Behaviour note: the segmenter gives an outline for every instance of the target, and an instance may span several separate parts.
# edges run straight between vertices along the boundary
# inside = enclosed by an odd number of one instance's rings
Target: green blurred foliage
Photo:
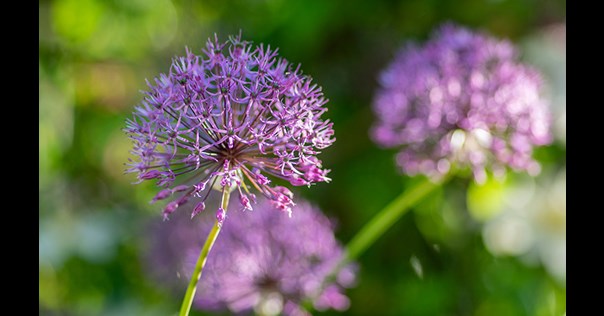
[[[543,71],[554,106],[557,142],[536,152],[546,175],[562,170],[566,164],[565,117],[565,34],[556,37],[551,27],[565,23],[565,1],[528,0],[294,1],[279,0],[197,1],[140,0],[132,1],[98,0],[39,1],[39,232],[39,298],[41,315],[172,315],[177,311],[184,292],[172,293],[144,272],[145,228],[148,223],[161,221],[159,206],[148,204],[156,191],[152,184],[132,185],[136,177],[122,174],[131,144],[121,130],[146,86],[145,81],[167,71],[173,56],[183,54],[186,46],[198,52],[213,32],[223,38],[241,30],[245,39],[279,48],[280,54],[292,62],[302,64],[302,69],[320,84],[329,100],[327,117],[334,121],[337,141],[320,156],[334,181],[296,190],[294,194],[314,202],[338,222],[337,236],[344,244],[380,209],[415,181],[401,174],[394,165],[394,150],[380,149],[367,137],[373,118],[370,107],[379,74],[403,42],[424,40],[433,28],[446,21],[452,21],[518,42],[523,58]],[[566,311],[565,279],[556,278],[541,262],[520,256],[492,254],[484,242],[483,225],[506,211],[505,195],[527,177],[511,174],[502,181],[491,179],[482,187],[463,179],[454,179],[404,216],[358,259],[361,267],[356,287],[347,291],[352,303],[345,315],[562,315]],[[317,314],[333,315],[330,311]]]

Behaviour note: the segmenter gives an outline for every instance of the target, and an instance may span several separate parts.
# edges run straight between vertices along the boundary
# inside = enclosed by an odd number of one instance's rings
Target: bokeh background
[[[185,45],[199,54],[207,38],[216,32],[222,39],[241,30],[245,39],[279,48],[280,55],[297,64],[320,84],[329,100],[327,117],[334,121],[337,141],[320,156],[334,181],[296,190],[295,195],[306,198],[338,221],[337,238],[345,244],[371,217],[415,180],[398,172],[393,160],[394,150],[382,150],[371,142],[367,133],[374,117],[370,107],[378,76],[400,46],[407,41],[424,41],[434,28],[446,21],[489,32],[495,36],[510,39],[518,45],[523,60],[542,70],[547,85],[544,91],[553,102],[555,142],[535,152],[544,169],[536,179],[520,174],[508,174],[504,181],[489,180],[483,187],[463,179],[455,179],[404,216],[359,258],[360,269],[357,286],[347,291],[352,303],[345,315],[565,315],[566,307],[566,4],[564,0],[415,0],[407,1],[241,0],[237,1],[101,0],[40,0],[39,13],[39,315],[174,315],[179,308],[184,291],[174,294],[145,271],[145,251],[148,247],[148,225],[161,221],[161,206],[147,203],[157,193],[152,183],[133,185],[135,175],[123,175],[131,144],[122,129],[134,106],[140,101],[146,80],[168,71],[173,56],[184,54]]]

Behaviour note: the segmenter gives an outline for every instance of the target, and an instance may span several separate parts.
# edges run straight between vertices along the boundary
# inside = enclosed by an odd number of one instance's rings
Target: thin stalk
[[[182,316],[188,316],[190,311],[193,299],[197,288],[197,284],[201,276],[203,268],[207,260],[208,255],[220,232],[222,225],[217,219],[215,222],[204,244],[192,275],[182,303],[179,315]],[[221,206],[226,215],[230,194],[230,189],[225,186],[223,189]]]
[[[359,256],[371,245],[403,215],[412,207],[437,188],[441,186],[442,182],[435,183],[425,178],[423,178],[419,183],[409,189],[404,191],[396,198],[374,216],[353,238],[348,244],[346,248],[346,253],[344,261],[354,260]]]
[[[332,271],[323,281],[318,293],[321,293],[326,285],[335,279],[339,271],[343,268],[350,262],[358,257],[368,248],[402,216],[415,205],[437,188],[442,186],[451,176],[447,176],[437,183],[431,181],[425,178],[422,179],[412,187],[404,191],[381,210],[355,235],[347,245],[345,250],[345,254]],[[311,302],[306,302],[305,306],[311,306]]]

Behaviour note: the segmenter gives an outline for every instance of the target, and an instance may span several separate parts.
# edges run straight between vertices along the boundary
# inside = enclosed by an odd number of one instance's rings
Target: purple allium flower
[[[519,62],[517,51],[509,41],[500,40],[450,24],[441,27],[424,46],[411,45],[404,47],[380,77],[381,86],[374,100],[373,107],[378,120],[371,130],[372,139],[381,146],[401,148],[396,159],[403,171],[411,175],[421,173],[433,178],[439,178],[448,173],[452,166],[471,168],[478,183],[484,181],[486,174],[485,168],[490,168],[495,174],[504,174],[506,165],[516,171],[526,171],[534,175],[540,171],[540,166],[532,157],[533,147],[551,143],[549,103],[540,96],[541,81],[539,73],[534,69]]]
[[[271,185],[269,176],[283,179],[296,186],[307,185],[330,180],[316,155],[335,141],[332,123],[320,117],[327,111],[326,102],[320,87],[312,83],[310,77],[301,74],[300,67],[294,67],[285,60],[277,57],[277,50],[262,46],[254,47],[239,36],[230,36],[228,41],[208,40],[202,56],[195,55],[188,48],[185,56],[174,59],[168,75],[162,74],[152,83],[148,82],[149,90],[144,92],[144,99],[127,123],[126,131],[134,144],[132,152],[138,161],[130,159],[128,173],[138,173],[139,183],[145,180],[154,180],[163,188],[152,201],[174,197],[164,210],[165,217],[187,202],[195,200],[196,206],[192,217],[205,207],[204,203],[213,188],[233,190],[237,189],[242,208],[249,209],[256,196],[250,191],[255,188],[272,201],[273,206],[289,213],[293,204],[292,194],[287,188]]]
[[[194,306],[208,310],[227,310],[232,313],[243,314],[255,311],[263,315],[308,315],[301,306],[302,301],[310,300],[317,310],[335,309],[340,311],[348,308],[350,301],[343,293],[343,289],[354,284],[357,266],[351,263],[339,272],[334,281],[325,283],[324,291],[319,290],[321,283],[343,256],[343,249],[334,236],[333,225],[318,209],[307,202],[301,200],[296,206],[290,219],[272,210],[270,201],[260,198],[254,212],[232,212],[223,226],[200,280]],[[151,272],[164,280],[175,280],[178,274],[183,282],[191,275],[204,240],[212,225],[208,220],[191,221],[182,213],[174,214],[171,221],[158,226],[151,231],[149,261]],[[213,216],[209,212],[200,216]]]

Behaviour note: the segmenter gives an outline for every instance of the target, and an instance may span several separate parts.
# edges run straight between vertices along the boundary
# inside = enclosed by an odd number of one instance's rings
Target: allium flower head
[[[482,182],[486,175],[485,167],[501,175],[507,166],[516,171],[527,171],[531,174],[539,173],[540,166],[532,157],[533,147],[551,143],[549,103],[540,96],[541,82],[540,76],[536,70],[518,61],[518,54],[512,43],[447,23],[439,29],[424,46],[411,45],[404,47],[380,77],[381,86],[374,100],[373,106],[378,122],[372,127],[371,136],[380,146],[401,148],[396,160],[404,172],[412,175],[421,173],[433,178],[439,178],[448,173],[452,165],[459,167],[470,167],[477,181]]]
[[[343,256],[343,249],[334,236],[333,225],[317,208],[304,201],[297,203],[291,219],[271,210],[270,202],[260,197],[255,212],[234,212],[223,226],[200,280],[194,306],[208,310],[227,310],[231,313],[244,314],[254,311],[263,315],[307,315],[301,307],[302,301],[311,300],[317,310],[335,309],[340,311],[348,308],[350,301],[343,293],[344,287],[352,286],[355,280],[356,265],[350,264],[340,271],[334,281],[327,282],[321,292],[321,283]],[[179,213],[171,221],[160,225],[153,231],[150,256],[151,271],[165,280],[168,276],[174,281],[178,272],[182,280],[186,280],[192,272],[204,238],[211,228],[210,221],[189,221]]]
[[[128,120],[126,131],[135,144],[132,152],[138,159],[130,161],[127,172],[138,173],[139,182],[154,179],[163,188],[152,201],[166,199],[176,195],[164,210],[165,217],[187,202],[195,200],[193,216],[205,208],[204,202],[214,187],[232,190],[236,188],[242,208],[251,209],[255,196],[251,191],[255,188],[272,201],[277,208],[289,212],[292,205],[292,194],[287,188],[271,185],[270,177],[281,178],[296,186],[307,185],[330,180],[316,155],[334,142],[332,124],[320,117],[327,111],[326,102],[320,87],[312,83],[311,78],[302,74],[299,67],[294,67],[284,59],[278,58],[277,51],[262,45],[255,47],[238,36],[230,36],[227,42],[220,42],[216,36],[208,41],[202,55],[195,55],[187,48],[186,56],[174,58],[169,73],[161,75],[149,84],[141,104],[137,106],[132,119]]]

